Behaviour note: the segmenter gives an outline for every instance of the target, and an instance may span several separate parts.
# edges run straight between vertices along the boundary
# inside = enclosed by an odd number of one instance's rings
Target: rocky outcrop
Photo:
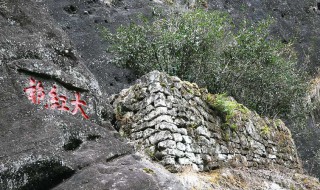
[[[266,118],[262,118],[256,113],[251,111],[231,98],[221,95],[214,95],[207,93],[205,89],[201,89],[195,84],[190,83],[157,71],[154,71],[142,77],[132,86],[111,97],[117,123],[120,132],[134,143],[137,149],[142,149],[153,158],[174,171],[185,165],[192,165],[198,170],[208,170],[224,166],[266,168],[282,168],[300,170],[301,168],[294,143],[289,130],[281,120],[273,120]]]
[[[169,172],[163,167],[141,155],[134,152],[133,148],[125,139],[120,137],[118,133],[110,123],[108,114],[110,110],[106,100],[109,94],[117,92],[129,83],[134,78],[130,71],[108,64],[108,55],[105,51],[108,42],[103,41],[97,26],[103,25],[111,29],[122,23],[128,23],[134,14],[142,12],[152,16],[153,2],[142,0],[133,1],[129,0],[115,1],[110,7],[109,0],[103,0],[109,5],[103,5],[97,0],[80,1],[76,0],[1,0],[0,5],[0,123],[0,189],[89,189],[151,189],[193,189],[193,185],[185,182],[192,182],[193,176],[190,171],[187,178],[182,178]],[[281,184],[282,178],[271,179],[269,174],[253,167],[254,171],[238,170],[224,168],[220,170],[213,170],[214,174],[204,180],[206,189],[243,189],[242,186],[235,186],[233,182],[237,182],[238,176],[248,176],[247,180],[254,179],[255,174],[259,177],[258,182],[270,184],[275,183],[285,188],[290,187]],[[61,107],[45,107],[51,104],[51,96],[55,94],[51,90],[56,86],[56,94],[68,97],[65,106],[71,108],[68,112]],[[75,100],[77,91],[86,104],[83,108],[89,119],[84,118],[80,110],[72,115],[73,105],[70,100]],[[34,102],[26,88],[34,89],[31,78],[35,80],[35,88],[38,96]],[[299,179],[294,179],[294,187],[305,189],[317,189],[317,186],[299,185]],[[278,167],[281,154],[276,153],[277,158],[272,161],[274,166]],[[221,124],[225,123],[224,116],[215,116],[216,121]],[[302,175],[301,180],[308,183],[315,179]],[[232,129],[229,125],[225,130],[227,134],[233,135]],[[233,164],[226,160],[217,163],[228,166]],[[283,177],[291,184],[291,173]],[[292,162],[288,160],[283,160],[294,167],[295,157]],[[219,185],[215,183],[215,176],[219,176]],[[206,177],[205,173],[197,173],[201,178]],[[64,97],[60,97],[59,104],[63,103]],[[248,188],[259,189],[252,186],[248,183]],[[223,170],[231,171],[231,176]],[[43,86],[44,96],[40,93]],[[131,122],[125,119],[121,122]],[[266,135],[269,130],[263,130]],[[222,135],[223,140],[228,135]],[[268,167],[262,163],[261,167]]]
[[[45,10],[37,3],[28,0],[6,1],[0,1],[0,108],[0,190],[30,189],[34,190],[47,189],[131,189],[167,189],[171,187],[175,189],[183,189],[181,183],[168,172],[162,168],[155,169],[150,162],[134,154],[132,147],[123,141],[108,121],[101,125],[98,118],[100,101],[102,94],[95,77],[87,68],[84,61],[75,49],[67,35]],[[84,113],[89,117],[87,120],[80,109],[73,113],[77,93]],[[145,171],[155,171],[152,175]],[[108,110],[105,104],[103,110]]]

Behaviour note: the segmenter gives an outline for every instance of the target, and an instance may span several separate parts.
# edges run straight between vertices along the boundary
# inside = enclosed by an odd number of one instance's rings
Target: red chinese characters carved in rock
[[[49,93],[50,101],[50,105],[46,104],[45,107],[46,108],[56,109],[64,111],[68,111],[70,110],[69,107],[66,106],[67,97],[63,95],[58,96],[56,92],[57,88],[55,84]],[[58,102],[61,101],[61,104]]]
[[[49,95],[49,103],[45,104],[45,108],[48,109],[55,109],[63,111],[70,111],[70,107],[67,107],[67,102],[68,98],[66,96],[57,94],[57,88],[54,84],[53,86],[48,95]],[[26,88],[24,88],[24,92],[28,94],[28,98],[31,102],[35,104],[40,104],[42,100],[43,101],[44,101],[45,95],[44,89],[41,81],[36,82],[36,80],[32,78],[30,78],[30,86]],[[74,115],[78,112],[78,109],[80,111],[82,115],[85,119],[89,119],[89,117],[85,112],[82,106],[87,106],[86,102],[80,98],[80,93],[76,91],[75,96],[75,100],[71,100],[71,105],[74,105],[74,109],[70,112]]]
[[[32,78],[30,78],[30,86],[26,88],[24,88],[24,92],[25,92],[30,95],[28,95],[28,99],[31,100],[32,103],[36,104],[40,104],[41,100],[44,100],[45,95],[42,83],[40,80],[37,84],[36,81],[36,80]]]
[[[72,100],[71,103],[71,104],[75,106],[74,110],[72,112],[73,115],[77,113],[78,110],[80,110],[83,117],[87,119],[89,118],[86,114],[81,106],[86,106],[86,102],[80,99],[80,93],[78,92],[76,92],[75,97],[76,95],[76,100]]]

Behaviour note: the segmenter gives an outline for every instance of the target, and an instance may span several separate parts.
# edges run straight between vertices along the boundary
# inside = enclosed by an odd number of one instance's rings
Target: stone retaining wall
[[[232,110],[233,114],[228,116],[222,111],[215,107],[215,95],[208,94],[205,89],[201,89],[195,84],[190,83],[157,71],[153,71],[135,82],[136,84],[127,89],[123,90],[117,95],[113,95],[110,99],[114,109],[117,127],[121,134],[125,136],[134,144],[137,149],[143,150],[155,160],[159,161],[171,171],[178,171],[184,165],[191,165],[200,171],[213,169],[224,166],[268,168],[273,167],[293,169],[301,169],[295,146],[288,129],[281,120],[271,120],[267,118],[262,118],[256,113],[249,110],[228,96],[225,100],[229,103],[240,107]]]

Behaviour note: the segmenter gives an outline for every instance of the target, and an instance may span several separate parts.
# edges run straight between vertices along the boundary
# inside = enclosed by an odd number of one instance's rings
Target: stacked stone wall
[[[112,96],[110,100],[113,106],[118,130],[132,142],[133,142],[136,148],[142,150],[155,160],[157,160],[172,171],[178,171],[183,165],[193,165],[193,167],[201,171],[215,169],[223,166],[268,168],[275,167],[279,167],[291,169],[300,169],[300,165],[295,146],[288,129],[281,120],[271,120],[267,118],[262,118],[256,113],[245,108],[248,111],[235,110],[231,118],[226,122],[223,114],[208,102],[207,98],[208,94],[205,89],[201,89],[195,84],[190,83],[157,71],[153,71],[135,82],[136,84],[122,91],[117,95]],[[232,101],[236,103],[232,98],[228,98]]]

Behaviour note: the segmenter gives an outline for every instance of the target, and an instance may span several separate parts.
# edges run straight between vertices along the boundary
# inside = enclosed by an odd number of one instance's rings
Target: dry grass
[[[260,170],[244,168],[240,169],[228,168],[224,168],[216,170],[209,172],[197,172],[191,169],[193,167],[186,167],[184,171],[180,174],[178,174],[178,177],[187,189],[198,190],[248,190],[252,189],[261,190],[273,188],[291,189],[308,190],[320,190],[320,184],[318,179],[302,174],[298,174],[293,172],[285,173],[281,172],[277,170]]]

